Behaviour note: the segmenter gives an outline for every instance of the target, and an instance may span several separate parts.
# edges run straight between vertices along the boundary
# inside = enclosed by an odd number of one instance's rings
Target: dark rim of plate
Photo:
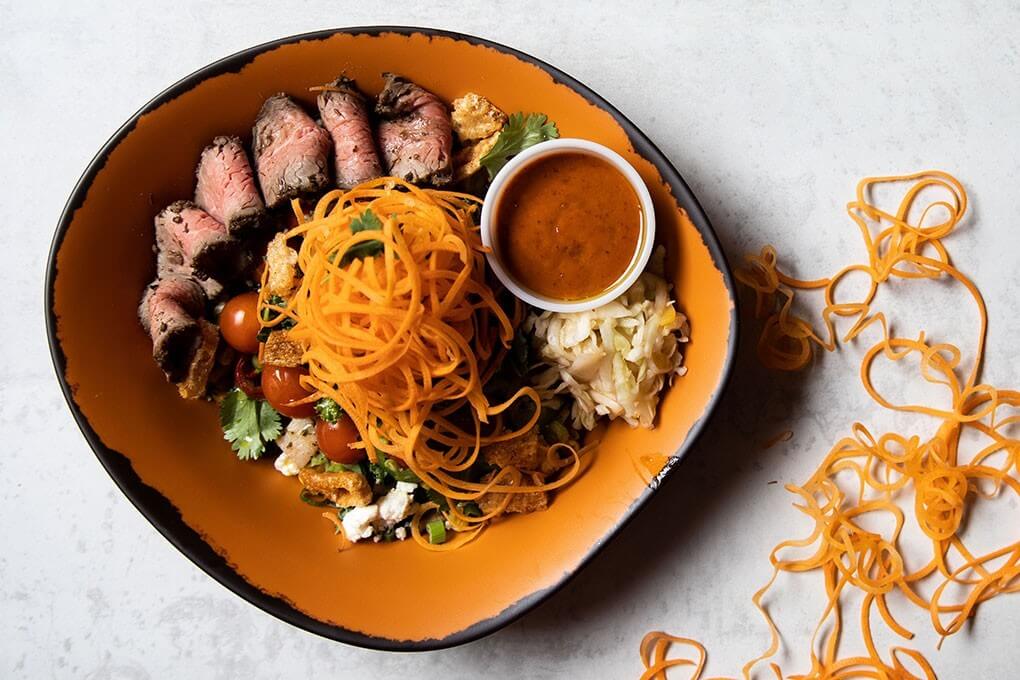
[[[455,32],[429,28],[398,26],[372,26],[323,30],[290,36],[245,49],[193,72],[154,97],[117,130],[94,157],[73,190],[63,210],[50,247],[45,282],[46,327],[51,356],[60,386],[77,424],[99,460],[124,495],[159,532],[198,567],[228,589],[268,613],[299,628],[333,640],[365,648],[387,651],[425,651],[447,648],[476,640],[510,624],[567,584],[585,566],[628,524],[696,442],[731,376],[737,348],[738,330],[737,298],[730,269],[707,216],[682,177],[665,156],[633,123],[602,97],[566,73],[530,55],[489,40]],[[447,38],[491,48],[538,67],[609,114],[624,128],[636,152],[654,164],[703,238],[731,296],[730,335],[722,378],[704,413],[657,478],[639,496],[615,526],[595,543],[573,571],[563,576],[556,584],[524,597],[495,616],[443,638],[409,641],[370,636],[317,620],[296,609],[284,599],[267,594],[245,580],[195,530],[188,526],[168,499],[139,479],[126,456],[105,446],[79,408],[65,376],[66,360],[57,336],[57,321],[53,306],[57,255],[76,210],[82,205],[92,181],[105,164],[108,155],[132,131],[139,118],[209,78],[239,70],[259,55],[287,44],[326,39],[338,33],[376,35],[391,33]]]

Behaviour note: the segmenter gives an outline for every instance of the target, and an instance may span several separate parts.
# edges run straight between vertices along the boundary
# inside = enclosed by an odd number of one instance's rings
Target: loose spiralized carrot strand
[[[1003,415],[1005,408],[1020,408],[1020,392],[980,383],[988,319],[984,301],[976,285],[953,265],[942,239],[952,233],[967,211],[967,196],[962,184],[946,173],[931,171],[902,176],[865,178],[846,210],[863,238],[867,263],[848,265],[833,276],[803,281],[779,271],[776,250],[769,245],[748,258],[736,277],[754,292],[756,316],[764,320],[757,352],[767,367],[796,371],[808,365],[818,350],[833,351],[875,325],[880,331],[880,340],[865,352],[860,369],[861,383],[867,394],[881,407],[937,421],[934,435],[885,433],[875,438],[860,422],[831,449],[805,484],[785,487],[799,498],[794,506],[815,524],[806,538],[783,541],[769,554],[774,571],[768,583],[751,598],[768,625],[771,641],[766,652],[743,667],[742,675],[749,678],[757,664],[777,654],[781,635],[761,602],[780,572],[823,572],[827,602],[819,627],[833,614],[820,657],[810,641],[811,672],[790,678],[934,678],[936,674],[920,652],[893,646],[883,661],[873,640],[871,614],[876,608],[886,629],[908,640],[913,634],[892,616],[885,596],[894,590],[928,613],[933,629],[944,638],[960,631],[982,603],[1004,593],[1020,592],[1020,539],[978,555],[968,548],[960,532],[974,500],[1008,493],[1020,499],[1020,441],[1006,430],[1020,422],[1019,414]],[[870,308],[879,288],[891,280],[952,280],[968,292],[980,317],[971,365],[964,371],[963,354],[956,345],[930,342],[922,332],[917,338],[895,337],[884,313]],[[877,390],[871,379],[879,359],[891,363],[916,358],[919,379],[948,391],[950,407],[898,403]],[[848,588],[864,593],[858,621],[867,656],[839,658],[841,596]],[[646,677],[662,678],[674,664],[667,654],[671,638],[656,632],[641,648]],[[930,552],[923,565],[908,573],[900,543],[900,533],[908,520],[928,538]],[[825,303],[817,327],[793,311],[796,293],[820,289]],[[872,196],[880,185],[910,183],[895,210],[887,211],[874,204]],[[868,289],[854,300],[842,300],[837,287],[852,273],[869,277]],[[863,530],[856,518],[877,512],[893,517],[893,529],[884,535]],[[965,432],[984,437],[976,452],[965,459],[960,442]],[[854,479],[854,493],[846,494],[836,482],[837,474]],[[813,549],[807,556],[783,558],[788,549]],[[840,336],[837,319],[849,319],[851,328]],[[705,660],[701,657],[692,678],[700,678]],[[936,190],[947,198],[926,199]],[[912,494],[913,503],[901,503]]]
[[[332,525],[337,536],[339,537],[340,543],[338,550],[342,551],[350,547],[353,545],[347,538],[342,526],[341,520],[333,512],[324,512],[320,515]]]
[[[663,680],[667,677],[665,673],[669,668],[685,665],[695,666],[690,677],[700,678],[706,662],[706,651],[703,645],[694,640],[673,636],[660,631],[648,633],[642,640],[640,647],[640,653],[646,669],[640,680]],[[684,645],[693,647],[697,654],[697,660],[691,660],[684,658],[667,659],[667,654],[672,645]]]

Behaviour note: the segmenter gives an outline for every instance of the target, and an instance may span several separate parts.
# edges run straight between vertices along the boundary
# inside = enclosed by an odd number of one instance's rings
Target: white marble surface
[[[665,151],[697,193],[732,257],[767,240],[785,248],[803,274],[821,274],[861,251],[842,209],[861,175],[940,167],[957,173],[971,191],[973,214],[950,245],[960,266],[975,275],[992,311],[987,378],[1002,386],[1020,386],[1016,357],[1020,167],[1020,13],[1015,3],[897,3],[894,11],[866,2],[746,7],[739,3],[646,2],[640,11],[622,12],[619,3],[506,2],[500,9],[447,0],[419,4],[302,2],[285,11],[247,1],[138,3],[0,0],[3,162],[0,209],[0,282],[9,318],[1,325],[0,424],[6,444],[0,468],[0,676],[116,678],[211,677],[473,678],[478,677],[637,677],[637,644],[645,630],[659,627],[700,637],[710,646],[712,671],[731,674],[767,640],[748,598],[768,573],[766,554],[773,542],[803,528],[779,481],[801,480],[855,417],[878,426],[884,420],[859,392],[853,353],[827,358],[806,378],[778,379],[753,368],[747,359],[714,425],[677,476],[623,536],[561,593],[508,629],[460,649],[413,655],[368,652],[323,640],[277,621],[218,586],[173,549],[118,493],[76,429],[57,389],[43,335],[42,280],[51,231],[75,180],[100,145],[129,115],[162,88],[213,59],[276,37],[335,25],[420,24],[464,31],[514,46],[562,67],[614,102]],[[922,615],[906,615],[943,678],[1005,678],[1016,671],[1020,598],[999,599],[982,610],[976,624],[935,652]],[[819,604],[817,581],[782,581],[775,600],[799,659]],[[917,298],[943,327],[961,333],[958,304],[929,289]],[[790,443],[762,452],[758,442],[789,427],[797,434]]]

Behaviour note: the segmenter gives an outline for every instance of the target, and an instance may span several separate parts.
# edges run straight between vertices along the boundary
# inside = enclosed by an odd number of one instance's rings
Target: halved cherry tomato
[[[256,372],[255,368],[252,363],[252,357],[244,355],[240,357],[237,362],[235,367],[234,380],[235,386],[242,390],[249,397],[255,399],[263,399],[264,397],[260,384],[260,377]]]
[[[219,320],[221,333],[228,344],[236,350],[249,354],[256,354],[259,349],[259,342],[257,336],[261,328],[258,315],[258,294],[254,292],[246,292],[231,298],[225,305],[220,315]]]
[[[354,464],[366,457],[366,449],[353,449],[348,445],[358,442],[360,438],[359,432],[349,417],[345,413],[334,423],[319,419],[316,424],[316,435],[319,448],[331,461],[348,464]]]
[[[301,386],[299,381],[301,376],[307,374],[305,370],[299,368],[265,365],[263,369],[261,386],[266,399],[271,406],[279,412],[292,418],[311,418],[314,414],[314,402],[295,404],[296,402],[309,397],[311,393]]]

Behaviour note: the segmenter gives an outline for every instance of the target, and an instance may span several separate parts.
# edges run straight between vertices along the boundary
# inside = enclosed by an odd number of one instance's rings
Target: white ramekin
[[[647,187],[634,167],[616,152],[602,145],[582,139],[564,138],[544,142],[528,148],[513,158],[497,173],[486,194],[480,220],[481,241],[488,248],[487,261],[497,277],[511,293],[534,307],[555,312],[575,312],[592,310],[619,297],[635,282],[646,266],[654,247],[655,225],[654,207]],[[511,178],[536,158],[567,151],[586,153],[605,159],[624,175],[636,193],[643,213],[643,223],[639,241],[629,265],[622,276],[605,291],[596,296],[584,299],[567,301],[542,296],[523,286],[512,277],[503,266],[497,248],[495,236],[495,213],[502,192]],[[592,228],[596,229],[600,226],[593,223]]]

